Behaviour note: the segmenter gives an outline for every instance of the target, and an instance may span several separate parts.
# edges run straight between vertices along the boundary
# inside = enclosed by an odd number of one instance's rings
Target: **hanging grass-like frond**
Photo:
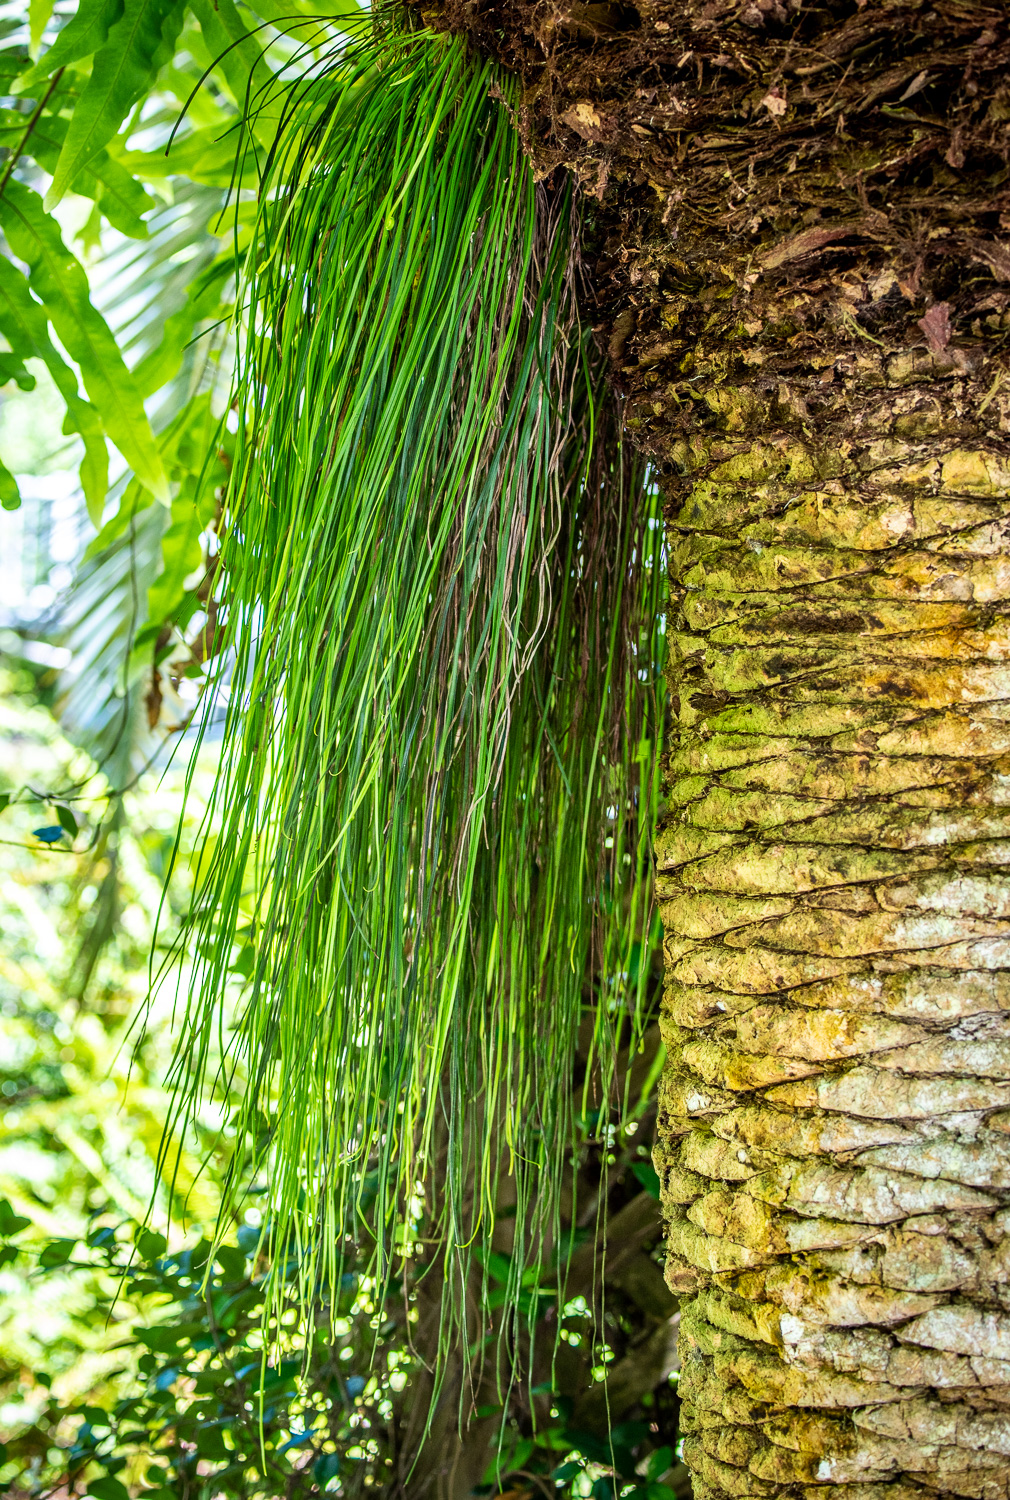
[[[490,1237],[500,1176],[514,1175],[516,1207],[511,1305],[519,1306],[521,1268],[552,1239],[573,1121],[569,1080],[591,951],[603,981],[595,1015],[598,1092],[589,1107],[606,1109],[615,1032],[634,1021],[644,977],[625,983],[631,949],[646,924],[657,721],[653,625],[660,595],[659,532],[653,496],[621,447],[619,418],[576,312],[570,190],[536,187],[511,119],[508,81],[451,37],[380,30],[343,51],[300,95],[263,170],[260,220],[243,290],[246,321],[237,381],[238,453],[224,521],[220,572],[231,646],[228,713],[212,815],[217,835],[204,863],[193,921],[196,962],[178,1057],[179,1109],[196,1108],[216,1052],[224,1049],[242,1077],[231,1191],[265,1173],[275,1243],[301,1256],[307,1290],[336,1275],[364,1194],[384,1252],[420,1195],[442,1244],[450,1318],[469,1254]],[[220,1032],[237,943],[245,947],[249,984],[235,1030]]]

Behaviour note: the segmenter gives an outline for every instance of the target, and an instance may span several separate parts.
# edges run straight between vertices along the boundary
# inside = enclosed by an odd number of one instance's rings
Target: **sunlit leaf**
[[[17,510],[21,504],[21,498],[17,483],[12,473],[0,461],[0,505],[5,510],[10,511]]]
[[[77,377],[56,349],[52,341],[45,312],[32,295],[25,277],[4,257],[0,255],[0,331],[21,360],[34,356],[43,361],[67,407],[64,432],[77,432],[84,441],[84,453],[81,466],[82,486],[91,517],[98,525],[108,488],[108,450],[97,412],[79,393]]]
[[[123,0],[80,0],[76,10],[50,47],[22,80],[21,89],[25,92],[60,68],[86,57],[97,50],[105,42],[110,29],[123,13]]]
[[[85,386],[100,415],[106,432],[123,454],[139,481],[165,502],[169,499],[166,478],[139,394],[108,325],[91,303],[85,271],[64,245],[56,220],[46,213],[37,194],[12,179],[0,200],[0,222],[15,254],[28,263],[30,285],[43,304],[62,343],[81,368]]]
[[[111,224],[125,234],[136,237],[147,234],[142,216],[154,205],[154,200],[137,178],[103,148],[85,165],[71,184],[72,191],[94,200]],[[69,122],[58,115],[46,113],[33,129],[28,144],[32,156],[49,173],[54,173],[67,132]],[[0,110],[0,145],[10,146],[24,131],[24,116],[15,110]]]
[[[30,37],[30,52],[33,57],[37,57],[41,44],[43,34],[53,12],[54,0],[29,0],[28,12]]]
[[[182,0],[125,0],[122,16],[110,27],[106,44],[94,56],[91,72],[72,116],[45,205],[48,209],[57,204],[84,168],[113,137],[130,110],[148,88],[161,65],[169,59],[182,18]]]

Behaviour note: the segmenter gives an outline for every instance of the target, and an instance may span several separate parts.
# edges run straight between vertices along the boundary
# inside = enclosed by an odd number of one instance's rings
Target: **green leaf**
[[[167,1247],[167,1239],[161,1233],[143,1228],[136,1233],[135,1242],[138,1252],[143,1259],[149,1261],[157,1260],[165,1251]]]
[[[156,623],[171,618],[182,599],[184,579],[201,565],[202,555],[199,538],[204,524],[190,496],[173,503],[173,522],[163,537],[162,553],[163,571],[148,591],[148,618]]]
[[[105,1475],[89,1482],[87,1488],[87,1494],[97,1500],[130,1500],[129,1491],[121,1481],[109,1475]]]
[[[0,1236],[6,1237],[16,1234],[31,1224],[29,1219],[16,1213],[7,1199],[3,1197],[0,1201]],[[0,799],[5,807],[10,799],[10,794],[5,792]]]
[[[163,63],[170,57],[182,18],[181,0],[126,0],[121,18],[110,28],[107,42],[94,57],[91,74],[76,105],[45,204],[47,210],[59,202],[79,174],[114,135],[134,104],[145,94]]]
[[[146,237],[147,229],[142,216],[153,207],[155,201],[133,174],[103,148],[81,171],[71,185],[72,191],[95,202],[110,224],[133,238]],[[48,173],[54,173],[66,138],[68,121],[53,113],[46,113],[33,128],[26,150]],[[0,110],[0,145],[12,146],[24,131],[24,115],[14,110]]]
[[[78,432],[83,439],[85,451],[81,466],[81,480],[91,519],[98,525],[108,488],[108,454],[104,434],[94,408],[78,394],[77,377],[57,351],[50,337],[45,312],[32,296],[24,276],[4,257],[0,255],[0,331],[20,358],[35,357],[44,361],[67,406],[67,417],[63,429],[65,433]]]
[[[538,1445],[546,1450],[554,1452],[567,1452],[571,1450],[572,1446],[567,1430],[561,1427],[553,1427],[538,1434]]]
[[[242,1250],[234,1246],[220,1246],[216,1252],[216,1260],[231,1281],[244,1281],[246,1273],[246,1256]]]
[[[71,1237],[52,1240],[44,1247],[39,1256],[39,1266],[44,1269],[53,1269],[65,1265],[70,1259],[77,1241]]]
[[[70,808],[62,805],[56,805],[56,816],[61,826],[72,839],[78,834],[78,823]]]
[[[0,385],[4,385],[12,381],[16,383],[20,390],[28,392],[34,389],[37,383],[35,378],[27,369],[21,357],[17,353],[0,352]]]
[[[172,379],[182,364],[188,346],[201,321],[222,321],[231,311],[230,279],[237,272],[236,257],[231,253],[224,253],[215,259],[190,287],[184,306],[166,319],[159,344],[139,362],[134,371],[135,378],[144,394],[151,394]],[[205,444],[201,454],[201,463],[209,450]]]
[[[152,1352],[175,1355],[180,1344],[188,1341],[190,1334],[186,1328],[153,1326],[136,1330],[136,1338]]]
[[[75,396],[67,399],[67,415],[63,429],[65,433],[76,432],[83,438],[85,452],[80,465],[80,477],[90,519],[97,530],[101,526],[108,489],[108,451],[98,414],[89,402]]]
[[[212,55],[218,59],[218,66],[237,105],[243,110],[253,104],[255,112],[250,115],[248,125],[263,138],[270,139],[274,133],[283,102],[273,87],[265,88],[271,81],[272,71],[265,63],[263,46],[248,30],[232,0],[190,0],[190,7],[198,19],[203,38]],[[272,101],[264,107],[264,99]],[[268,116],[272,117],[273,125],[269,123]]]
[[[17,92],[19,85],[15,82],[25,71],[29,63],[29,58],[26,49],[21,46],[0,50],[0,93],[6,95]],[[23,126],[26,121],[22,115]]]
[[[37,57],[41,44],[43,34],[53,12],[54,6],[54,0],[29,0],[28,12],[30,36],[30,52],[33,57]]]
[[[0,461],[0,505],[4,510],[11,511],[19,509],[21,504],[21,496],[15,479],[11,472]]]
[[[658,1200],[660,1196],[660,1183],[658,1175],[651,1163],[641,1162],[634,1162],[632,1166],[632,1172],[647,1193]]]
[[[646,1477],[651,1481],[658,1481],[674,1463],[672,1447],[666,1446],[655,1451],[649,1458],[646,1469]]]
[[[75,1414],[80,1416],[90,1425],[94,1428],[105,1429],[111,1427],[109,1414],[104,1408],[89,1404],[83,1404]]]
[[[167,482],[141,399],[108,325],[91,303],[85,271],[65,247],[56,221],[45,212],[37,194],[11,179],[0,201],[0,222],[15,254],[30,265],[29,284],[43,305],[64,347],[81,368],[85,386],[99,413],[106,432],[120,450],[140,482],[165,503],[169,502]]]
[[[174,142],[168,152],[125,151],[119,158],[126,169],[149,181],[181,176],[205,185],[217,187],[256,187],[256,167],[244,156],[236,170],[237,135],[216,125],[194,131]]]
[[[3,1218],[4,1208],[8,1213],[12,1212],[8,1200],[0,1200],[0,1234],[7,1232],[3,1228]],[[12,799],[12,793],[8,792],[0,793],[0,812],[5,811],[10,804]]]
[[[20,83],[19,92],[26,92],[60,68],[77,61],[98,50],[106,40],[110,29],[123,14],[123,0],[81,0],[76,12],[61,30],[53,44]]]
[[[226,1460],[232,1456],[231,1450],[225,1445],[220,1428],[212,1426],[200,1426],[196,1434],[196,1446],[198,1454],[203,1458],[214,1461]],[[114,1497],[99,1497],[99,1500],[114,1500]]]

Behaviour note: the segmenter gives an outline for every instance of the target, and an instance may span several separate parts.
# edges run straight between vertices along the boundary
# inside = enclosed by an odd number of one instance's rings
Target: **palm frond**
[[[176,1064],[179,1114],[198,1110],[223,1038],[239,1093],[231,1205],[256,1173],[266,1175],[277,1265],[298,1254],[307,1293],[336,1277],[366,1193],[385,1259],[423,1198],[446,1253],[446,1339],[453,1337],[468,1256],[491,1239],[500,1175],[514,1175],[516,1243],[508,1305],[520,1308],[522,1267],[554,1237],[567,1148],[575,1129],[568,1079],[591,949],[604,980],[595,1012],[598,1094],[586,1107],[606,1109],[616,1034],[635,1022],[643,977],[628,983],[629,953],[646,920],[657,721],[654,626],[661,584],[655,496],[621,445],[619,415],[576,311],[571,190],[536,184],[512,123],[508,80],[453,38],[381,28],[337,52],[292,103],[264,170],[255,251],[248,259],[237,383],[238,447],[222,530],[221,601],[230,649],[218,685],[229,701],[209,841],[189,938],[195,957]],[[238,944],[251,975],[231,1035],[222,1038]]]

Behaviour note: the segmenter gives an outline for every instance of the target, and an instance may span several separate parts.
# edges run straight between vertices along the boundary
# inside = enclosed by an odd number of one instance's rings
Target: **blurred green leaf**
[[[64,431],[77,431],[83,439],[85,451],[81,469],[82,485],[91,517],[101,514],[108,488],[108,451],[97,413],[79,394],[77,377],[56,349],[49,334],[45,311],[32,296],[26,278],[4,257],[0,255],[0,331],[20,359],[36,357],[45,363],[67,407],[67,416]]]
[[[167,1238],[162,1234],[145,1228],[138,1231],[135,1242],[139,1255],[146,1260],[155,1260],[163,1254],[167,1248]]]
[[[78,1241],[74,1238],[61,1238],[50,1241],[40,1253],[38,1262],[40,1269],[49,1270],[65,1265],[70,1259]]]
[[[673,1451],[671,1447],[667,1446],[656,1450],[650,1457],[646,1469],[646,1477],[650,1480],[659,1480],[662,1476],[672,1465],[674,1461]]]
[[[109,1475],[88,1481],[85,1492],[95,1500],[130,1500],[129,1490],[121,1481]]]
[[[53,12],[54,6],[54,0],[29,0],[28,12],[30,39],[30,50],[32,55],[36,56],[40,48],[43,34]]]
[[[633,1162],[631,1168],[632,1172],[647,1193],[658,1200],[660,1196],[660,1182],[657,1172],[650,1162]]]
[[[0,505],[5,510],[10,511],[17,510],[21,504],[21,496],[15,479],[8,469],[0,462]]]
[[[33,390],[37,383],[35,378],[27,369],[21,357],[17,353],[0,352],[0,386],[14,381],[21,390],[27,392]]]
[[[71,839],[77,836],[78,830],[78,823],[71,809],[65,805],[57,804],[55,808],[57,818],[61,826]]]

